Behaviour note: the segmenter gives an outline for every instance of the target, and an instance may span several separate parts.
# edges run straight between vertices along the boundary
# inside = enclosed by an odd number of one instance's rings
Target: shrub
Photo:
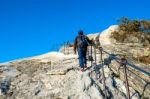
[[[119,24],[119,31],[116,31],[112,33],[112,36],[116,41],[124,43],[143,43],[141,44],[146,45],[150,44],[150,21],[146,20],[129,20],[128,18],[124,17],[123,17],[118,20]]]

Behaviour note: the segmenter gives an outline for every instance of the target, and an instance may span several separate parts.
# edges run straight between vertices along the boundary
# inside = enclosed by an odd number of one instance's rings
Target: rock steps
[[[40,62],[36,60],[26,60],[16,63],[11,64],[10,67],[16,68],[16,70],[18,69],[19,74],[15,76],[13,80],[11,82],[11,86],[10,90],[13,94],[10,96],[5,97],[4,95],[0,95],[2,98],[0,99],[103,99],[104,97],[104,90],[103,85],[100,81],[100,79],[96,79],[96,75],[95,75],[93,70],[92,74],[93,73],[92,77],[90,74],[92,70],[92,68],[90,68],[83,72],[79,71],[79,69],[77,61],[75,58],[70,58],[66,59],[62,59],[60,65],[60,61],[56,61],[56,65],[51,65],[42,63],[42,65]],[[119,86],[119,84],[115,85],[117,86],[116,88],[113,84],[117,82],[122,83],[122,81],[112,77],[109,68],[106,67],[105,70],[106,77],[107,93],[108,97],[112,99],[126,99],[125,94],[123,89],[122,91],[122,86],[124,86],[123,84]],[[90,62],[88,62],[88,66],[90,66]],[[132,98],[134,99],[138,99],[137,96],[136,98]],[[22,69],[26,69],[25,71]]]

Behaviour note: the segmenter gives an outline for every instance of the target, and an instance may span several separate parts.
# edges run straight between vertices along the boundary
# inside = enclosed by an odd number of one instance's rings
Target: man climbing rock
[[[87,62],[86,58],[87,48],[88,46],[91,42],[88,37],[84,35],[82,30],[79,30],[78,32],[78,36],[75,38],[74,43],[74,52],[76,55],[76,49],[78,53],[79,62],[80,68],[81,66],[81,71],[84,71],[84,67],[85,69],[87,67],[87,63],[86,60]]]

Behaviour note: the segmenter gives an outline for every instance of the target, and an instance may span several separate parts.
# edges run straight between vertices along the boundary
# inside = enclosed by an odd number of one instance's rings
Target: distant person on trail
[[[76,49],[78,53],[79,58],[78,56],[79,60],[79,64],[81,68],[81,71],[84,71],[84,68],[88,67],[87,66],[87,62],[86,58],[87,48],[88,46],[91,42],[88,37],[84,35],[82,30],[79,30],[78,32],[78,36],[75,38],[74,43],[74,54],[76,54]]]

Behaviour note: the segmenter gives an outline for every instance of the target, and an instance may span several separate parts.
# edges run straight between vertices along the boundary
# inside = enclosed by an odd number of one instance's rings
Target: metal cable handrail
[[[127,71],[128,70],[127,67],[130,67],[146,75],[146,76],[150,76],[150,72],[146,71],[143,69],[135,65],[128,62],[125,57],[117,57],[117,55],[113,54],[111,54],[103,49],[102,47],[98,47],[94,45],[90,45],[91,47],[91,56],[92,58],[93,49],[92,51],[92,46],[94,46],[95,64],[96,62],[96,52],[95,47],[99,48],[100,54],[100,58],[102,63],[101,67],[102,67],[103,83],[104,89],[104,94],[105,94],[104,98],[107,99],[106,85],[105,80],[104,67],[105,65],[109,65],[110,64],[112,60],[114,60],[120,64],[120,67],[123,67],[124,71],[125,85],[127,93],[127,98],[130,99],[131,99],[130,93],[128,80]],[[109,55],[109,58],[105,59],[102,58],[102,56],[103,52],[108,55]],[[91,68],[93,63],[91,60]],[[110,63],[107,63],[108,60]],[[146,82],[145,79],[144,81]],[[147,83],[149,83],[148,81]]]
[[[139,71],[148,76],[150,76],[150,72],[148,72],[141,68],[135,65],[130,63],[127,61],[126,64],[127,65]],[[112,59],[115,59],[117,61],[121,59],[117,57],[116,56],[111,54],[104,50],[102,51],[106,53],[106,54],[111,55]]]
[[[124,68],[125,87],[126,87],[126,91],[127,91],[127,97],[128,99],[131,99],[131,96],[130,96],[129,83],[128,83],[128,77],[127,77],[127,67],[126,67],[127,60],[125,58],[121,58],[119,61],[120,61],[120,66],[123,66]],[[102,57],[102,53],[104,51],[102,47],[99,47],[99,49],[101,56]],[[102,65],[103,79],[105,76],[104,76],[104,69]],[[114,57],[111,55],[111,57],[109,57],[109,59],[111,63],[111,60]],[[104,85],[105,85],[105,78],[103,83],[104,83]],[[107,99],[107,97],[106,94],[105,94],[105,97]],[[104,65],[109,65],[104,63]],[[102,58],[101,58],[101,61],[103,61]],[[106,93],[106,89],[105,89],[105,93]],[[115,60],[117,57],[115,57]],[[103,62],[102,63],[103,63]],[[105,86],[106,87],[106,86]]]

